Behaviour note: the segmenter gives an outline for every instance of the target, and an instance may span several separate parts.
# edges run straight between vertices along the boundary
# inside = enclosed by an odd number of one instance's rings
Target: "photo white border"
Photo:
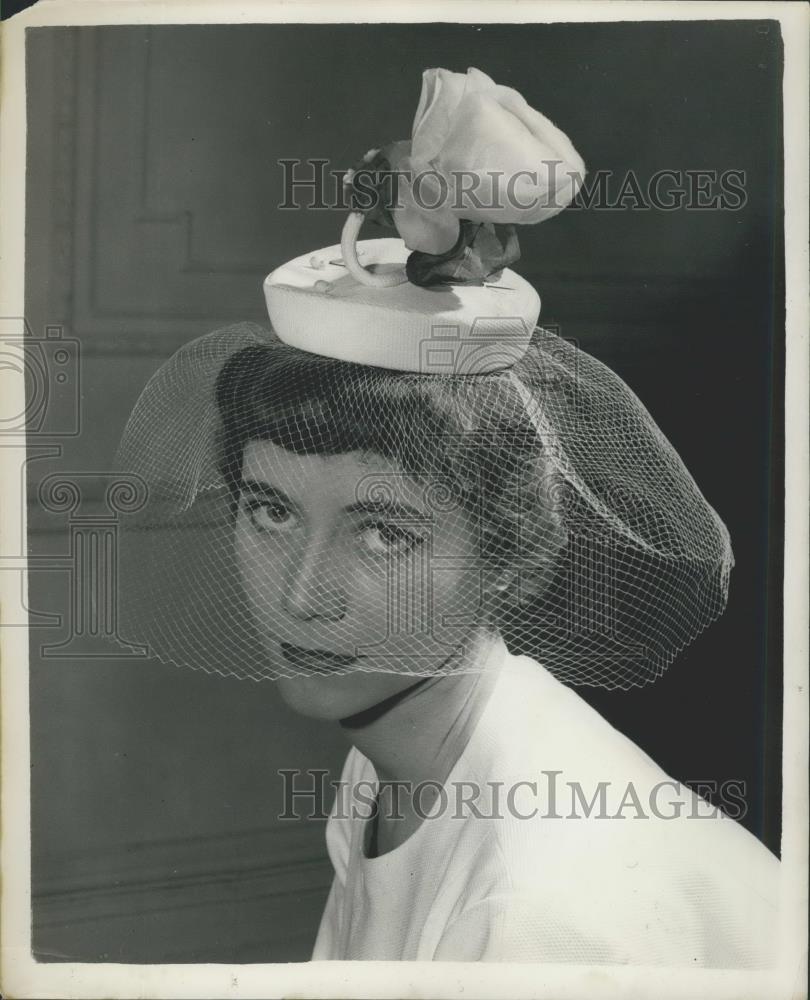
[[[2,900],[0,904],[0,989],[7,998],[86,998],[315,997],[334,998],[553,998],[557,1000],[597,1000],[602,997],[667,1000],[764,1000],[807,997],[808,693],[808,333],[810,322],[808,275],[808,32],[810,12],[803,3],[689,3],[510,0],[412,0],[408,2],[300,0],[253,2],[130,2],[126,0],[46,0],[2,24],[2,77],[0,81],[0,317],[24,316],[25,174],[25,27],[51,25],[213,23],[457,22],[462,23],[649,21],[770,19],[780,21],[784,44],[786,310],[784,648],[783,794],[781,964],[773,973],[606,966],[456,963],[319,962],[264,965],[133,965],[74,963],[37,963],[31,958],[28,649],[26,628],[0,628],[2,768]],[[19,449],[0,447],[0,555],[25,551],[25,504],[19,493]],[[0,604],[6,622],[22,613],[17,574],[0,573]],[[24,385],[21,373],[10,405],[24,411]]]

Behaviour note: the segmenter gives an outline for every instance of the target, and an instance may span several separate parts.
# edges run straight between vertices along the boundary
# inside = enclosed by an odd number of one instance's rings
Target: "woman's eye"
[[[376,554],[403,553],[412,549],[423,541],[422,537],[408,530],[384,522],[365,526],[361,531],[361,536],[369,549]]]
[[[242,505],[255,529],[262,531],[275,531],[287,529],[297,524],[295,514],[287,507],[279,502],[253,499],[245,499]]]

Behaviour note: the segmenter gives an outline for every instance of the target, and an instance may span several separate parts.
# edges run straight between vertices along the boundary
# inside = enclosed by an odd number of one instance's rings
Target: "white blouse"
[[[512,656],[502,644],[493,660],[498,677],[469,742],[447,778],[433,818],[426,818],[405,842],[380,857],[365,857],[369,801],[375,794],[378,779],[371,762],[353,747],[346,760],[341,778],[354,793],[336,797],[325,835],[335,874],[313,952],[313,959],[570,962],[584,964],[622,963],[725,968],[765,968],[770,965],[778,906],[779,862],[750,832],[671,779],[643,752],[534,660]]]

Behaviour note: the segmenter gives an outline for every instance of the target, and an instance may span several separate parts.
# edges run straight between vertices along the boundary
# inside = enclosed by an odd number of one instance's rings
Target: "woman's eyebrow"
[[[423,521],[430,518],[430,514],[399,501],[392,500],[388,501],[363,501],[355,503],[345,508],[345,512],[349,514],[365,514],[413,519]]]
[[[258,495],[279,500],[287,504],[292,507],[293,504],[290,498],[281,490],[262,480],[257,480],[250,478],[240,478],[238,485],[240,492],[254,495]]]
[[[404,518],[424,521],[430,517],[429,513],[399,501],[391,500],[387,501],[359,501],[343,509],[346,514],[361,514]],[[238,484],[240,492],[279,500],[292,508],[295,504],[284,491],[263,480],[242,477]]]

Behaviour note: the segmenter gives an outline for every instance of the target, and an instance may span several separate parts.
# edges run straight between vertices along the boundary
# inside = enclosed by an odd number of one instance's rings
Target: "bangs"
[[[264,439],[299,455],[329,455],[370,451],[396,461],[409,471],[441,471],[447,444],[469,429],[469,421],[459,421],[459,396],[434,377],[377,369],[313,355],[304,355],[296,349],[249,347],[227,361],[217,381],[217,403],[224,427],[226,451],[240,451],[248,440]]]

